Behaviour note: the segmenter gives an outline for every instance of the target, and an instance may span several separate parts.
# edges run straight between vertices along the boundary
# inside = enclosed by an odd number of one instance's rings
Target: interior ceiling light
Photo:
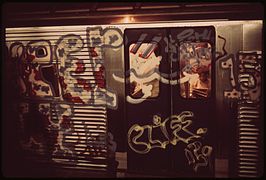
[[[134,17],[126,16],[122,19],[122,23],[131,23],[135,22],[135,21]]]

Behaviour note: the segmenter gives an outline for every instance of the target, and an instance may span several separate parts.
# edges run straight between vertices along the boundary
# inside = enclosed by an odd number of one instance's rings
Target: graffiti
[[[239,51],[236,55],[232,54],[228,55],[225,49],[226,38],[218,37],[224,40],[223,50],[224,52],[219,54],[217,58],[220,62],[219,63],[219,67],[229,70],[229,81],[232,88],[224,91],[224,97],[232,100],[236,101],[237,107],[237,113],[236,136],[237,137],[236,144],[237,153],[236,158],[237,175],[240,177],[247,177],[251,175],[255,177],[258,172],[257,169],[259,162],[258,156],[260,148],[260,125],[259,123],[261,118],[260,115],[260,101],[261,91],[261,58],[262,60],[261,52],[243,51]],[[245,171],[242,169],[252,169],[252,171]],[[194,160],[190,160],[191,163]],[[253,163],[248,163],[252,161]]]
[[[121,47],[123,44],[123,35],[122,31],[118,28],[112,27],[104,28],[104,29],[100,26],[96,27],[88,27],[86,31],[87,31],[87,39],[88,47],[100,46],[98,47],[101,48],[111,48],[115,49]]]
[[[225,41],[223,47],[223,55],[222,53],[217,57],[220,62],[221,60],[221,68],[230,70],[230,76],[229,78],[232,89],[233,90],[228,90],[224,91],[224,97],[231,99],[243,99],[255,101],[259,99],[260,93],[261,80],[260,75],[261,67],[257,60],[258,55],[256,53],[238,53],[238,64],[239,72],[235,68],[236,66],[235,55],[231,54],[227,55],[225,48],[226,39],[220,36],[217,36]],[[236,79],[236,73],[238,73],[237,80]]]
[[[30,104],[25,102],[21,102],[19,105],[19,124],[20,128],[19,133],[21,137],[20,140],[20,144],[23,149],[26,150],[39,154],[43,154],[47,153],[46,150],[46,146],[48,145],[49,141],[47,138],[48,134],[49,124],[49,109],[48,105],[46,103],[34,104]]]
[[[106,156],[101,153],[106,153],[105,146],[113,150],[115,148],[113,142],[111,146],[106,144],[103,138],[105,132],[106,132],[104,124],[99,125],[96,129],[92,128],[93,126],[85,124],[85,120],[80,124],[76,125],[77,120],[75,120],[77,114],[73,111],[80,106],[74,105],[75,104],[79,104],[83,107],[90,105],[107,105],[108,108],[117,108],[117,97],[115,93],[110,90],[106,89],[105,82],[103,60],[104,59],[102,55],[104,43],[109,43],[108,47],[117,46],[117,34],[111,35],[111,31],[105,31],[109,34],[105,38],[110,37],[110,41],[104,40],[101,33],[98,38],[94,32],[91,36],[92,30],[88,28],[87,40],[89,60],[83,60],[76,58],[74,54],[84,49],[84,42],[80,36],[70,35],[61,37],[58,43],[58,47],[61,47],[57,51],[61,59],[59,60],[60,64],[60,75],[59,80],[63,93],[63,98],[68,102],[74,103],[74,104],[69,104],[61,113],[56,116],[60,120],[57,125],[58,130],[57,143],[56,148],[53,153],[55,161],[62,162],[60,158],[58,160],[58,155],[63,154],[75,158],[83,156],[90,158],[93,156]],[[66,41],[71,39],[72,44],[71,49],[69,48],[64,49]],[[68,126],[63,125],[65,120],[68,120]],[[86,143],[86,146],[82,148],[78,145]],[[71,110],[71,114],[66,112],[66,109]],[[73,136],[79,137],[76,140],[72,139]],[[82,133],[79,129],[83,129]],[[74,162],[78,164],[78,160]],[[63,127],[70,127],[67,129]],[[56,107],[57,110],[60,107]]]
[[[10,45],[10,53],[14,60],[16,59],[20,75],[18,79],[21,89],[21,94],[31,97],[43,97],[39,100],[45,100],[46,104],[42,103],[35,105],[29,104],[24,108],[25,112],[21,117],[22,127],[27,129],[29,125],[25,124],[27,113],[31,114],[35,118],[42,121],[41,125],[47,134],[38,134],[28,135],[23,145],[29,148],[34,146],[43,148],[48,145],[52,147],[51,152],[54,161],[63,162],[62,157],[70,156],[73,160],[78,157],[86,157],[102,155],[105,156],[107,145],[110,151],[115,151],[116,147],[115,143],[106,144],[105,138],[109,138],[112,142],[113,137],[106,132],[106,115],[102,114],[96,117],[91,117],[91,110],[90,104],[94,107],[110,108],[117,109],[118,102],[116,92],[106,87],[105,76],[105,69],[104,65],[105,59],[104,53],[106,48],[110,48],[114,51],[121,49],[124,42],[122,33],[120,29],[112,27],[103,28],[101,27],[88,27],[84,36],[76,34],[65,34],[57,39],[48,41],[46,40],[32,41],[24,43],[16,42]],[[159,82],[172,85],[189,81],[192,78],[188,72],[190,67],[184,69],[184,77],[177,80],[178,72],[168,74],[159,71],[159,65],[163,61],[162,56],[158,54],[159,46],[159,42],[163,40],[162,36],[158,33],[149,43],[142,43],[148,34],[142,34],[136,43],[131,44],[129,48],[131,63],[131,68],[128,72],[127,82],[132,84],[132,91],[131,95],[126,97],[128,102],[137,104],[142,102],[146,99],[158,96],[158,92]],[[199,139],[208,132],[206,128],[198,128],[196,132],[191,131],[193,112],[185,111],[178,115],[173,115],[163,120],[157,114],[153,118],[153,124],[149,125],[135,125],[130,128],[128,136],[131,147],[134,151],[143,154],[150,152],[154,148],[159,148],[164,149],[170,144],[175,145],[179,143],[190,144],[194,139]],[[204,30],[200,33],[189,30],[180,32],[176,37],[178,41],[193,40],[208,40],[209,36],[209,32]],[[208,51],[203,51],[203,48],[208,49],[210,47],[195,47],[187,45],[186,50],[184,44],[184,50],[189,57],[203,58],[204,55],[208,57]],[[172,61],[177,60],[177,50],[176,41],[171,37],[168,45],[170,54]],[[120,77],[113,74],[114,79],[123,82]],[[51,139],[46,141],[42,136],[51,137]],[[30,123],[36,124],[33,119],[29,119]],[[207,150],[202,150],[203,155],[207,154]],[[157,139],[158,132],[162,137]],[[143,138],[149,139],[143,142]],[[82,112],[82,108],[87,109]],[[94,119],[90,122],[89,118]]]
[[[223,53],[218,53],[218,56],[215,58],[219,61],[221,61],[220,64],[219,64],[222,69],[229,69],[230,73],[229,78],[231,85],[231,89],[233,90],[228,90],[224,91],[224,97],[231,99],[237,99],[240,97],[240,93],[237,89],[237,88],[234,71],[235,57],[233,54],[228,54],[225,48],[226,44],[226,39],[223,37],[219,35],[218,34],[218,38],[223,40],[224,41],[222,49],[223,51]]]
[[[50,128],[52,138],[54,138],[54,148],[52,152],[52,159],[57,162],[62,163],[66,162],[66,160],[73,163],[79,163],[79,158],[83,158],[90,159],[95,156],[104,156],[105,158],[106,149],[105,147],[107,146],[105,138],[106,130],[106,124],[104,116],[97,115],[97,117],[93,117],[96,115],[90,113],[92,107],[90,106],[67,104],[52,104],[51,108],[52,110],[52,118]],[[104,107],[95,109],[92,113],[103,113]]]
[[[200,33],[196,31],[192,28],[189,28],[184,30],[178,34],[177,33],[177,37],[176,37],[179,42],[190,41],[208,41],[212,38],[211,37],[212,30],[205,29]]]
[[[149,44],[147,46],[144,51],[142,51],[139,55],[139,57],[146,59],[149,58],[150,55],[154,52],[157,47],[158,49],[158,44],[161,39],[162,39],[161,35],[158,35],[154,37],[153,38]]]
[[[179,46],[180,54],[180,59],[183,60],[191,60],[192,58],[196,61],[192,63],[195,63],[193,64],[200,63],[203,65],[208,66],[210,62],[208,62],[211,58],[211,46],[210,44],[205,42],[200,42],[202,43],[181,43],[180,48]],[[185,72],[191,71],[191,66],[194,65],[190,63],[189,66],[185,66],[183,69],[182,67],[182,71],[187,71]]]
[[[130,68],[128,72],[127,71],[128,75],[130,75],[130,71],[135,73],[136,77],[146,77],[150,76],[156,71],[158,71],[158,69],[161,59],[162,61],[162,56],[158,55],[158,52],[154,52],[159,48],[159,43],[162,39],[162,35],[160,34],[155,35],[149,43],[143,43],[144,39],[146,38],[147,34],[143,33],[145,34],[141,34],[141,35],[136,43],[134,43],[130,44],[129,49],[130,55],[129,59],[130,63]],[[131,76],[130,78],[130,82],[132,83]]]
[[[218,60],[221,61],[221,68],[225,69],[229,69],[230,71],[230,81],[232,89],[233,90],[228,90],[224,91],[224,97],[232,99],[238,99],[240,96],[240,92],[237,90],[235,77],[234,72],[234,68],[235,58],[233,54],[231,54],[229,55],[224,57]]]
[[[131,69],[127,71],[125,76],[129,78],[124,79],[124,75],[118,75],[113,73],[112,76],[117,82],[124,83],[125,80],[127,84],[128,83],[130,82],[129,77],[130,76],[133,80],[137,80],[143,83],[150,81],[154,79],[155,79],[165,84],[169,84],[174,85],[178,84],[178,81],[184,82],[182,81],[184,80],[172,80],[169,78],[173,78],[177,77],[177,72],[169,74],[160,72],[158,69],[156,69],[151,73],[150,73],[143,75],[138,75],[134,69]]]
[[[72,89],[69,88],[68,83],[66,83],[64,77],[66,77],[72,80],[74,79],[72,75],[71,74],[71,70],[67,68],[72,65],[72,60],[75,60],[74,59],[79,62],[81,61],[70,54],[76,52],[78,52],[83,48],[84,44],[83,40],[80,36],[73,34],[70,34],[60,37],[56,44],[55,49],[55,53],[57,61],[60,62],[59,68],[59,72],[60,82],[62,94],[63,99],[69,102],[82,102],[82,101],[79,96],[74,96],[75,94]],[[80,73],[80,72],[81,71],[77,72]]]
[[[259,55],[252,53],[254,54],[244,53],[239,53],[239,63],[240,61],[239,68],[238,82],[240,85],[240,90],[242,93],[242,99],[254,101],[258,101],[260,97],[261,93],[261,66],[258,59],[260,59]]]
[[[158,68],[157,70],[156,68],[152,73],[141,76],[138,75],[134,69],[130,69],[128,72],[127,70],[126,77],[129,77],[125,79],[123,75],[120,75],[112,74],[114,80],[118,81],[116,82],[124,83],[124,80],[126,84],[129,84],[130,83],[129,76],[130,76],[131,80],[137,82],[143,86],[140,86],[144,89],[141,90],[145,93],[144,94],[141,98],[137,99],[135,99],[130,96],[126,96],[127,103],[128,102],[133,104],[137,104],[141,103],[146,100],[146,98],[150,97],[151,95],[152,86],[144,86],[142,85],[152,81],[155,80],[159,81],[165,84],[175,85],[179,83],[179,82],[183,83],[185,80],[185,78],[183,78],[179,80],[172,80],[169,78],[173,77],[177,77],[177,73],[168,74],[159,72]]]
[[[63,99],[68,102],[82,104],[102,104],[107,103],[108,107],[115,108],[117,107],[117,96],[110,91],[106,94],[104,71],[104,67],[102,63],[97,61],[99,59],[103,59],[101,52],[102,51],[98,46],[93,47],[89,47],[89,57],[92,58],[89,62],[86,60],[82,60],[74,56],[74,53],[80,52],[84,47],[84,43],[83,39],[79,36],[74,34],[69,34],[61,37],[58,41],[55,50],[57,59],[58,57],[58,62],[60,62],[59,73],[59,83],[61,87]],[[93,35],[93,40],[89,42],[94,45],[98,45],[102,43],[99,39],[96,43]]]
[[[132,43],[129,47],[129,56],[130,69],[126,71],[125,76],[121,75],[113,74],[114,81],[115,80],[122,83],[130,84],[130,90],[129,94],[126,98],[127,102],[134,104],[138,104],[144,102],[148,98],[157,97],[160,90],[155,87],[159,86],[159,82],[166,84],[174,85],[187,83],[191,84],[198,78],[198,74],[192,73],[194,68],[204,66],[208,67],[210,71],[210,67],[212,56],[212,46],[208,43],[182,43],[180,46],[180,58],[182,61],[180,64],[181,68],[180,69],[181,75],[178,79],[178,73],[174,72],[169,74],[163,73],[159,71],[159,66],[162,60],[162,56],[158,55],[158,51],[156,54],[156,48],[159,42],[163,39],[166,43],[165,51],[170,53],[170,61],[177,62],[177,48],[179,46],[170,34],[169,37],[169,44],[167,37],[163,38],[158,35],[154,36],[150,43],[142,43],[147,36],[146,32],[140,35],[140,36],[136,43]],[[202,34],[195,32],[195,38],[200,39],[210,40],[209,38],[211,31],[208,31],[205,29]],[[189,29],[184,31],[177,36],[180,38],[187,38],[194,33],[194,29]]]
[[[26,55],[25,50],[25,45],[24,47],[23,43],[19,42],[15,42],[11,44],[9,50],[9,57],[15,61],[18,59],[22,59],[23,61],[23,57]]]
[[[53,104],[52,108],[53,110],[52,121],[50,127],[50,131],[55,132],[51,134],[55,139],[52,154],[53,155],[52,159],[56,162],[63,163],[67,161],[62,157],[66,157],[68,161],[76,164],[82,162],[79,158],[86,159],[89,161],[95,156],[101,156],[106,157],[107,152],[105,147],[112,149],[116,148],[115,143],[113,143],[112,139],[107,139],[105,118],[101,116],[94,119],[98,122],[88,120],[93,119],[93,114],[86,113],[91,106],[78,106],[71,104]],[[95,113],[101,113],[101,109],[93,112]],[[107,146],[107,140],[109,143]]]
[[[65,154],[73,154],[73,152],[71,150],[64,146],[63,142],[64,140],[64,134],[70,131],[71,131],[71,120],[73,116],[73,108],[70,107],[70,105],[62,104],[53,104],[52,107],[54,111],[55,115],[56,118],[53,118],[51,121],[50,130],[53,131],[57,132],[57,135],[56,140],[54,146],[53,155],[61,151]]]
[[[24,45],[18,42],[12,43],[10,47],[9,52],[11,59],[15,64],[15,67],[17,71],[17,79],[20,89],[20,94],[25,96],[36,97],[45,97],[58,96],[58,88],[54,81],[50,83],[50,79],[47,79],[46,67],[51,64],[52,54],[52,48],[50,42],[46,40],[40,40],[38,41],[31,41]]]
[[[152,74],[155,70],[159,68],[159,65],[162,58],[161,56],[157,56],[154,52],[155,48],[159,45],[156,44],[160,41],[161,37],[159,36],[155,36],[152,41],[151,43],[142,43],[137,50],[136,48],[136,44],[131,44],[129,48],[130,49],[134,49],[134,52],[136,49],[136,53],[130,53],[130,67],[132,70],[133,68],[135,73],[139,76],[146,76]],[[130,96],[135,99],[144,98],[154,97],[158,96],[158,87],[159,83],[158,80],[154,79],[148,79],[151,80],[144,83],[141,82],[141,79],[135,77],[134,79],[130,77],[130,83],[131,89]],[[148,76],[148,78],[150,77],[152,76]]]
[[[168,52],[169,54],[169,62],[177,62],[178,60],[177,49],[178,45],[176,41],[170,33],[169,38],[169,42],[167,38],[164,39],[165,43],[166,41],[167,46],[165,48],[165,52]]]
[[[198,168],[202,166],[202,167],[211,166],[210,163],[210,158],[212,151],[212,147],[210,146],[204,145],[206,146],[202,146],[202,143],[198,141],[195,141],[189,144],[188,144],[184,151],[185,151],[185,155],[188,161],[189,166],[190,165],[193,165],[193,169],[196,173],[198,170]]]
[[[144,33],[143,35],[142,33],[138,40],[133,46],[130,50],[130,53],[136,54],[138,49],[139,49],[144,40],[148,34]]]
[[[52,64],[53,65],[42,65],[40,68],[41,75],[42,77],[42,81],[46,83],[51,87],[52,93],[55,96],[53,97],[58,97],[60,96],[59,91],[58,77],[58,73],[57,69],[58,69],[56,65]]]
[[[259,99],[260,93],[261,78],[260,77],[260,70],[261,68],[259,63],[254,60],[253,61],[248,59],[246,60],[244,59],[239,61],[239,73],[238,78],[237,76],[238,81],[236,81],[235,74],[234,65],[235,61],[235,57],[232,53],[219,59],[220,62],[221,60],[221,68],[230,70],[230,81],[232,89],[233,90],[226,90],[223,95],[227,98],[238,99],[242,97],[243,98],[249,100],[254,100],[252,101]],[[240,88],[238,91],[238,83]],[[240,58],[242,58],[242,55],[240,55]]]
[[[189,98],[204,98],[209,97],[211,89],[211,80],[210,76],[211,72],[212,50],[212,48],[210,44],[206,42],[198,42],[196,43],[181,43],[179,48],[180,60],[179,64],[180,74],[180,86],[181,90],[180,93],[182,97]]]
[[[199,128],[196,133],[196,134],[190,131],[189,128],[193,121],[189,118],[193,118],[193,113],[190,111],[185,111],[178,115],[173,115],[169,117],[162,121],[160,116],[154,115],[153,120],[153,125],[144,125],[134,124],[128,131],[128,143],[130,148],[135,152],[140,154],[144,154],[148,153],[151,149],[156,148],[160,148],[165,149],[168,144],[176,145],[178,142],[182,142],[186,144],[190,143],[192,140],[201,138],[203,134],[207,133],[207,128]],[[153,137],[155,132],[159,133],[161,135],[161,139],[156,139]],[[146,140],[147,141],[143,141],[143,139]]]
[[[107,107],[111,109],[115,109],[115,111],[118,107],[118,99],[117,95],[113,90],[109,89],[107,89],[106,92],[105,97],[106,95],[106,103]]]
[[[205,45],[206,47],[203,46],[193,47],[192,42],[189,43],[182,43],[187,41],[194,41],[194,42],[200,41],[200,42],[209,42],[211,40],[211,32],[212,30],[204,29],[202,33],[195,31],[195,29],[187,29],[174,36],[172,34],[169,35],[169,38],[166,38],[164,40],[166,42],[167,46],[165,47],[165,52],[169,53],[169,56],[170,56],[169,61],[171,61],[171,62],[177,62],[178,61],[178,50],[177,49],[180,48],[180,52],[184,52],[184,49],[186,53],[179,53],[183,55],[189,56],[190,58],[200,58],[202,55],[207,59],[211,57],[211,51],[208,48],[211,48]],[[180,48],[182,45],[183,44],[183,47],[182,48]],[[184,44],[187,44],[187,46],[184,46]],[[186,47],[186,50],[183,48]],[[180,58],[180,59],[183,59],[183,58]]]
[[[177,84],[177,80],[171,80],[166,78],[173,75],[164,74],[159,72],[159,65],[162,59],[162,56],[158,55],[157,48],[158,50],[158,43],[162,40],[162,36],[159,34],[155,35],[149,43],[142,43],[147,36],[146,32],[140,35],[140,36],[136,43],[130,44],[129,49],[130,55],[129,59],[130,65],[130,69],[126,73],[126,83],[130,85],[130,95],[127,96],[126,99],[129,103],[136,104],[143,102],[145,99],[150,98],[157,97],[159,93],[159,81],[163,83],[169,84]],[[124,79],[123,75],[119,75],[113,74],[113,79],[119,82],[124,83]]]
[[[222,49],[223,52],[215,52],[219,55],[215,58],[218,59],[219,59],[226,56],[227,54],[228,56],[228,53],[225,48],[226,44],[226,39],[223,37],[219,35],[218,34],[218,38],[223,40],[224,41]]]
[[[259,164],[261,163],[258,154],[262,153],[261,152],[262,141],[260,132],[261,132],[260,124],[261,120],[261,96],[261,74],[262,74],[261,70],[262,56],[261,51],[256,52],[240,51],[237,56],[239,61],[238,69],[239,67],[238,78],[239,90],[241,94],[237,106],[238,117],[237,136],[237,144],[238,150],[237,159],[240,165],[239,164],[237,168],[239,177],[246,177],[250,174],[255,177],[255,176],[259,176]],[[247,173],[243,171],[243,168],[248,169],[252,169],[252,171],[247,172]],[[246,160],[255,162],[251,164],[246,162]]]
[[[64,154],[73,157],[86,154],[90,151],[95,151],[96,154],[90,154],[93,155],[99,155],[95,142],[100,143],[90,131],[88,126],[84,124],[82,125],[85,132],[86,142],[88,143],[88,147],[79,152],[76,151],[76,145],[84,142],[83,139],[78,139],[70,143],[74,145],[69,144],[68,140],[69,135],[80,137],[81,133],[76,129],[73,120],[77,118],[73,110],[77,108],[74,104],[91,105],[106,105],[113,108],[117,106],[117,98],[115,94],[105,88],[104,66],[102,64],[100,59],[103,59],[99,46],[101,42],[99,38],[97,42],[95,42],[95,36],[92,37],[93,41],[91,41],[93,46],[89,47],[88,51],[90,60],[82,60],[74,56],[74,54],[84,49],[84,41],[79,35],[70,34],[61,37],[58,41],[55,51],[58,58],[58,62],[60,62],[59,75],[59,82],[61,86],[63,99],[67,102],[74,103],[69,105],[59,106],[58,105],[54,107],[58,114],[56,116],[58,120],[57,124],[53,124],[53,128],[58,130],[57,140],[53,154],[55,156],[54,160],[59,161],[61,159],[57,159],[57,155]]]
[[[30,41],[27,45],[26,50],[28,54],[35,57],[32,61],[33,62],[38,62],[40,64],[50,64],[52,61],[53,54],[52,47],[50,41],[44,40],[40,40],[36,41]]]
[[[115,51],[116,49],[120,48],[123,44],[123,37],[122,32],[120,29],[113,27],[103,28],[99,26],[100,27],[88,27],[86,31],[87,33],[87,42],[89,49],[90,55],[93,54],[92,58],[96,58],[96,55],[98,55],[97,59],[99,60],[103,59],[99,52],[103,52],[105,48],[110,48]],[[108,87],[105,87],[104,76],[104,67],[100,64],[94,64],[94,67],[99,67],[99,71],[94,72],[94,74],[97,86],[98,84],[98,88],[93,84],[94,83],[90,84],[90,88],[94,89],[95,91],[99,91],[100,95],[98,98],[98,100],[107,102],[106,103],[108,108],[115,109],[117,109],[117,94],[112,90]],[[94,53],[90,53],[93,49]]]
[[[19,42],[15,42],[10,45],[9,52],[9,56],[15,60],[19,60],[21,64],[22,63],[31,63],[46,64],[50,64],[52,60],[52,47],[50,41],[44,40],[38,40],[34,41],[31,41],[24,45],[23,43]]]
[[[105,28],[102,32],[103,38],[104,36],[105,42],[104,40],[105,47],[114,48],[114,49],[122,46],[123,44],[123,35],[122,31],[118,28],[114,28],[108,27],[110,28]]]
[[[19,114],[20,132],[20,145],[25,150],[36,153],[49,155],[53,161],[60,163],[65,163],[84,164],[84,160],[79,159],[88,159],[89,164],[93,161],[102,161],[101,167],[105,167],[106,159],[109,156],[114,157],[117,146],[111,133],[107,133],[106,120],[106,108],[117,109],[118,105],[118,99],[115,91],[106,87],[104,61],[104,48],[111,48],[115,51],[121,47],[123,43],[123,36],[121,30],[111,27],[102,29],[96,28],[87,28],[87,36],[85,40],[81,35],[73,34],[67,34],[62,36],[57,39],[10,43],[9,50],[9,59],[15,66],[16,77],[19,84],[21,98],[25,98],[30,101],[35,97],[45,102],[45,103],[20,103],[21,111]],[[101,156],[103,160],[95,160],[93,156]]]
[[[257,169],[259,162],[258,156],[260,148],[260,126],[259,122],[261,118],[259,114],[260,114],[260,110],[261,82],[261,58],[262,60],[261,52],[255,52],[239,51],[237,55],[231,54],[229,56],[225,50],[225,45],[224,43],[223,48],[224,54],[220,53],[220,55],[216,58],[220,61],[221,68],[228,69],[230,74],[229,79],[230,84],[232,88],[229,90],[224,91],[224,97],[230,100],[236,100],[237,106],[237,123],[236,127],[237,137],[236,143],[237,151],[236,159],[238,163],[236,164],[237,170],[237,175],[240,177],[247,177],[251,174],[254,175],[258,173]],[[243,171],[243,169],[254,169],[251,171]],[[255,163],[248,163],[247,161],[253,162]],[[225,42],[227,41],[223,38]]]

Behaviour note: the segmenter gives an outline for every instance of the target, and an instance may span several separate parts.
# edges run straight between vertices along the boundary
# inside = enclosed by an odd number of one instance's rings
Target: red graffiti
[[[34,89],[32,89],[31,92],[31,96],[36,96],[37,95]],[[31,83],[30,83],[31,85],[33,84]]]
[[[32,62],[35,58],[35,56],[33,55],[27,54],[26,57],[27,62]]]
[[[34,79],[38,81],[38,80],[42,80],[40,71],[38,71],[38,70],[34,68],[33,71],[34,69],[34,75],[35,73]]]
[[[96,78],[96,84],[99,86],[97,87],[104,88],[105,88],[104,73],[104,68],[102,65],[99,69],[99,71],[94,72],[95,80]]]
[[[80,85],[83,85],[83,88],[88,91],[92,90],[91,86],[88,81],[87,83],[85,79],[77,79],[77,83]]]
[[[47,115],[43,114],[43,123],[46,128],[51,124],[49,120],[49,115]]]
[[[67,93],[63,95],[63,99],[69,102],[78,103],[80,103],[85,104],[80,97],[74,97],[69,93]]]
[[[89,55],[93,57],[97,57],[98,55],[96,51],[95,52],[95,47],[88,47],[89,53]]]
[[[65,129],[69,129],[70,128],[70,124],[71,118],[69,116],[63,115],[62,118],[63,116],[62,124],[61,122],[61,127]]]
[[[78,62],[76,63],[77,67],[75,71],[75,73],[83,73],[84,72],[86,68],[85,69],[85,64],[81,62]]]
[[[31,96],[36,96],[37,95],[35,91],[36,88],[32,82],[30,82],[28,77],[30,76],[26,77],[25,79],[26,91],[26,95]]]
[[[64,81],[64,77],[63,76],[59,76],[59,82],[62,88],[65,89],[67,88],[67,85]]]
[[[208,43],[197,43],[195,47],[195,49],[208,48]]]

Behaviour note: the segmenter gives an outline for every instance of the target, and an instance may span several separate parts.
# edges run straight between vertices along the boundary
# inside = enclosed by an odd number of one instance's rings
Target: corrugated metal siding
[[[102,51],[103,37],[99,33],[88,37],[87,31],[85,26],[67,27],[61,27],[44,27],[12,28],[6,29],[6,44],[9,50],[9,55],[14,63],[22,70],[17,76],[24,83],[20,83],[21,89],[19,105],[20,109],[20,143],[23,149],[27,152],[31,152],[29,159],[34,154],[42,155],[49,158],[54,162],[61,167],[81,169],[102,170],[107,170],[107,147],[106,138],[107,128],[105,76],[104,73],[104,56]],[[44,118],[44,126],[37,128],[40,119]],[[98,42],[93,44],[87,43],[93,38],[98,38]],[[41,68],[47,68],[45,71]],[[31,124],[37,123],[37,126]],[[28,75],[24,72],[31,73]],[[51,80],[47,82],[47,78]],[[55,92],[58,90],[59,94]]]
[[[243,51],[238,54],[239,62],[238,82],[240,86],[241,97],[238,102],[237,133],[236,137],[237,139],[237,177],[257,177],[262,175],[262,161],[261,157],[263,153],[262,141],[263,143],[262,134],[263,131],[262,126],[261,95],[262,88],[261,83],[262,79],[261,75],[262,57],[261,51],[257,52],[251,52]]]

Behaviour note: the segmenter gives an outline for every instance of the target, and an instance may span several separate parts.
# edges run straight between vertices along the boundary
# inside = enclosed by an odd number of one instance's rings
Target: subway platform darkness
[[[3,177],[90,178],[142,178],[172,178],[185,177],[200,178],[204,177],[219,178],[264,177],[264,75],[264,4],[257,2],[200,2],[106,2],[62,3],[4,2],[2,6],[2,82],[2,109],[2,159],[1,164]],[[199,77],[199,71],[192,72],[196,61],[199,67],[207,67],[210,85],[208,90],[201,88],[191,90],[192,79]]]

